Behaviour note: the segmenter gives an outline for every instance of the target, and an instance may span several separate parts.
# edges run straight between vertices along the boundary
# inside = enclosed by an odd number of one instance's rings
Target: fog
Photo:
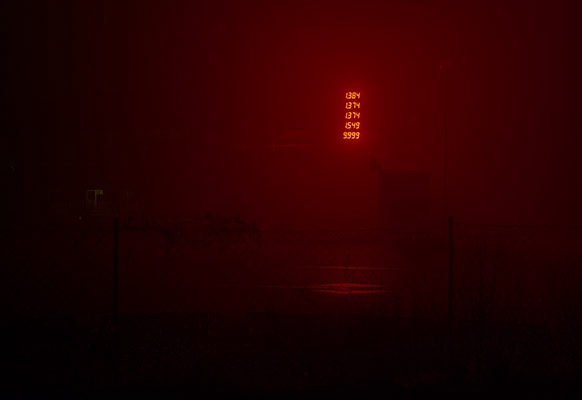
[[[225,213],[245,213],[279,221],[289,203],[313,202],[309,216],[299,207],[307,221],[325,211],[315,203],[334,204],[338,214],[329,217],[373,222],[373,216],[355,213],[375,205],[377,188],[367,164],[374,157],[385,168],[430,171],[433,209],[441,210],[445,127],[445,78],[440,65],[447,61],[446,108],[447,156],[447,199],[450,213],[473,222],[567,224],[580,221],[578,130],[579,82],[574,15],[565,2],[489,2],[478,5],[459,2],[243,2],[198,5],[188,2],[101,2],[95,5],[60,2],[31,6],[9,3],[9,129],[4,137],[3,162],[15,208],[9,214],[30,212],[42,192],[59,190],[82,195],[85,187],[112,185],[134,191],[149,213],[199,214],[217,209]],[[363,136],[358,145],[342,142],[343,94],[356,86],[363,94]],[[309,150],[288,146],[274,156],[272,144],[283,138],[290,144],[311,144]],[[342,209],[341,202],[353,203],[350,213]]]

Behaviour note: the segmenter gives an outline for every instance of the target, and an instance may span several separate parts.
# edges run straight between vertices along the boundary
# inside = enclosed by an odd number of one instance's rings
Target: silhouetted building
[[[428,223],[430,215],[430,177],[429,173],[424,171],[404,170],[386,170],[380,169],[378,172],[378,195],[379,217],[381,225],[386,226],[415,225]]]

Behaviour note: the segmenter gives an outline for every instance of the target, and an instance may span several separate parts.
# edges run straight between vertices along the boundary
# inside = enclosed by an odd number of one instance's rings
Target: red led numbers
[[[360,135],[361,101],[361,92],[346,92],[345,97],[346,100],[345,105],[345,130],[343,133],[343,139],[360,139]]]

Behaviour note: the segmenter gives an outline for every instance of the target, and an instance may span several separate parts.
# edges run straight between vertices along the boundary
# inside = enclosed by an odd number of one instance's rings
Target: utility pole
[[[444,72],[444,127],[443,138],[444,136],[443,145],[443,203],[444,219],[448,218],[448,197],[447,188],[448,184],[447,179],[447,172],[448,150],[448,73],[452,63],[448,60],[443,60],[440,65],[440,69]]]
[[[444,217],[448,224],[448,316],[448,350],[449,364],[454,363],[454,292],[453,269],[454,236],[453,231],[454,225],[453,216],[449,215],[448,205],[447,174],[448,148],[448,73],[451,66],[450,60],[443,60],[440,65],[440,69],[444,72],[444,100],[443,155],[443,207]]]

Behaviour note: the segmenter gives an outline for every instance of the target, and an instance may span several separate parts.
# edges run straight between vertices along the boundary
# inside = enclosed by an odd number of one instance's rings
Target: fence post
[[[454,333],[454,296],[453,273],[453,261],[454,239],[453,229],[454,225],[454,221],[452,216],[448,216],[448,221],[448,266],[448,325],[449,353],[450,361],[454,360],[453,359]]]
[[[118,247],[119,225],[118,219],[117,215],[114,219],[114,225],[113,248],[113,310],[113,321],[116,326],[118,322]]]

